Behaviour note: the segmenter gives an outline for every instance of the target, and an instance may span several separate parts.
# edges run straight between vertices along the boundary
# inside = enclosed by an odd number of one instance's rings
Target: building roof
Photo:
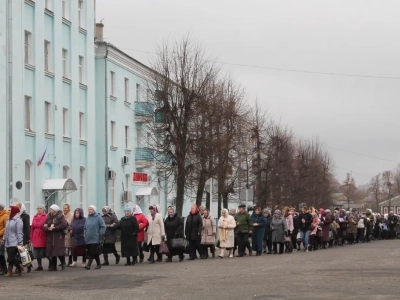
[[[384,201],[380,203],[379,202],[379,206],[389,206],[389,201],[392,207],[393,206],[400,206],[400,195],[395,197],[394,197],[388,200]]]

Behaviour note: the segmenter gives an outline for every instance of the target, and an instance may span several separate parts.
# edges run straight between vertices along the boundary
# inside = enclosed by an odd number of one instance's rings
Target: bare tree
[[[379,212],[379,207],[380,199],[382,192],[382,182],[381,175],[380,173],[378,174],[372,178],[368,186],[370,192],[374,195],[376,203],[376,211]]]
[[[343,183],[340,187],[340,189],[344,195],[347,199],[348,205],[348,209],[350,209],[350,199],[352,199],[354,200],[357,189],[354,177],[350,174],[352,173],[346,173],[346,178],[343,182]]]
[[[396,185],[396,191],[399,196],[400,194],[400,164],[398,164],[396,168],[393,172],[393,180]]]

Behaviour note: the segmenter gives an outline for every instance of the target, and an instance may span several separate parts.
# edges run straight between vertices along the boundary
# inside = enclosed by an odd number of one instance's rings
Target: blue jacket
[[[261,213],[257,215],[258,214],[253,213],[251,217],[252,223],[257,223],[260,225],[258,226],[254,226],[253,232],[254,231],[264,230],[263,231],[264,233],[265,228],[266,220],[263,214]]]
[[[90,215],[86,218],[86,220],[84,228],[84,233],[85,241],[87,245],[94,244],[99,244],[104,235],[106,230],[106,226],[104,221],[100,214],[96,213],[92,214],[88,214]]]
[[[86,221],[83,210],[80,208],[78,208],[74,211],[79,211],[80,215],[79,218],[75,218],[75,213],[74,213],[74,217],[71,223],[71,228],[72,232],[71,236],[72,246],[84,246],[86,243],[84,234],[84,230]]]
[[[3,237],[3,240],[5,248],[16,247],[19,245],[23,245],[23,223],[20,217],[16,215],[12,219],[7,221],[5,233]]]

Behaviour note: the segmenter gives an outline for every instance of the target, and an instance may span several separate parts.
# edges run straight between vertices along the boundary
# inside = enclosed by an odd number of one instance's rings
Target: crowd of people
[[[367,243],[374,239],[396,239],[399,219],[392,211],[387,215],[373,214],[369,208],[364,214],[353,209],[348,210],[340,209],[331,210],[304,206],[299,213],[294,208],[284,207],[281,211],[277,206],[273,214],[267,209],[256,207],[252,211],[246,211],[246,205],[241,205],[236,209],[223,209],[217,222],[208,209],[194,205],[186,218],[179,217],[172,206],[168,207],[167,216],[162,218],[159,205],[149,206],[149,213],[146,217],[138,205],[124,208],[124,215],[120,220],[108,206],[103,207],[101,215],[95,206],[89,206],[87,218],[82,208],[78,208],[71,212],[70,205],[64,204],[62,209],[55,204],[51,205],[48,214],[44,205],[38,205],[31,224],[25,206],[20,203],[7,209],[0,203],[0,274],[10,277],[14,274],[21,275],[24,271],[20,255],[20,246],[24,246],[31,251],[31,258],[36,260],[37,267],[33,271],[43,271],[43,259],[48,261],[48,271],[64,270],[67,266],[78,267],[78,257],[82,258],[82,267],[90,270],[94,260],[96,269],[109,265],[109,254],[115,255],[115,263],[119,264],[121,257],[126,258],[126,267],[144,262],[145,257],[144,252],[150,252],[147,261],[152,264],[163,261],[163,255],[166,255],[166,262],[172,262],[175,255],[181,263],[187,253],[189,256],[188,260],[215,258],[217,247],[219,251],[218,258],[230,257],[242,257],[246,255],[278,254],[291,253],[302,250],[306,252],[359,243]],[[121,248],[119,253],[116,247],[118,229],[120,233]],[[28,273],[32,271],[32,263],[25,264]],[[99,260],[102,254],[104,263]]]

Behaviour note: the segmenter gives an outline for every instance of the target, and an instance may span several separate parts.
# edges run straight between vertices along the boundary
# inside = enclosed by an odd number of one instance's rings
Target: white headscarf
[[[50,210],[51,209],[57,212],[60,210],[59,206],[58,206],[55,204],[54,204],[50,206]],[[21,209],[22,211],[22,206]],[[22,205],[23,207],[23,204]]]
[[[95,213],[97,210],[97,209],[94,205],[90,205],[89,208],[92,208],[94,211]]]
[[[134,208],[135,210],[133,214],[135,215],[142,214],[142,210],[141,209],[138,205],[134,205]]]
[[[226,217],[230,216],[229,215],[229,213],[228,209],[225,208],[221,210],[226,212]],[[222,214],[221,215],[222,217]]]

